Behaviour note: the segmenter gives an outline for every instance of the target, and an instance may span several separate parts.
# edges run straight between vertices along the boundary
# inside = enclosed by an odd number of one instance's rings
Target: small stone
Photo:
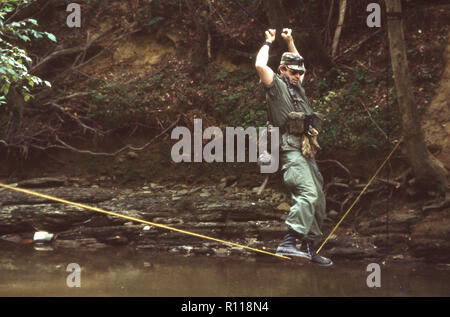
[[[147,225],[143,227],[144,232],[145,231],[149,231],[151,228],[151,227]]]
[[[330,218],[335,219],[337,218],[339,214],[338,212],[334,210],[330,210],[328,214],[328,215]]]
[[[203,197],[208,197],[211,195],[207,192],[203,192],[205,193],[202,193],[198,196]]]
[[[220,249],[216,249],[215,252],[216,256],[223,257],[227,256],[229,255],[229,251],[227,249],[221,248]]]
[[[45,243],[49,242],[53,239],[54,235],[54,234],[46,232],[47,231],[40,231],[34,233],[33,240],[35,243]]]
[[[287,202],[283,202],[276,207],[277,210],[290,211],[290,207],[289,204],[285,203]]]

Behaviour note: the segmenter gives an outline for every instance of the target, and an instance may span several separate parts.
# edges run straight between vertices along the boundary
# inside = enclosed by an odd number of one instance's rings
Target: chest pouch
[[[307,133],[312,128],[316,129],[319,132],[321,132],[323,124],[323,120],[324,116],[322,114],[315,112],[312,114],[306,114],[303,112],[290,112],[288,115],[289,120],[288,121],[288,132],[293,135],[299,136]]]
[[[315,111],[312,115],[311,122],[311,126],[319,132],[321,132],[323,127],[323,124],[325,116],[323,114],[316,112]]]
[[[303,112],[290,112],[288,115],[288,126],[287,126],[289,134],[299,136],[303,134],[305,130],[305,122],[306,114]]]

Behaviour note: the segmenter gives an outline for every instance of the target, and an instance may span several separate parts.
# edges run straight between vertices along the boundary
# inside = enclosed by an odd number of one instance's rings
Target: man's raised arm
[[[301,56],[296,47],[292,36],[292,29],[286,28],[284,28],[281,34],[281,35],[286,42],[288,47],[288,51],[291,53],[297,54],[297,55]],[[302,84],[305,74],[302,74],[300,77],[300,81]]]
[[[269,86],[273,82],[274,74],[271,68],[267,65],[269,57],[269,48],[271,44],[275,39],[276,30],[270,28],[265,34],[266,41],[259,51],[256,58],[255,66],[257,70],[259,76],[262,82],[265,86]]]

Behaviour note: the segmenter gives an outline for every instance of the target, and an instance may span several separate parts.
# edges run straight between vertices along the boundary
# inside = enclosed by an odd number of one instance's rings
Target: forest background
[[[384,1],[248,0],[244,1],[190,0],[92,0],[80,1],[81,27],[69,27],[68,21],[70,1],[40,0],[2,0],[1,5],[0,28],[2,40],[0,115],[0,178],[8,182],[43,176],[64,176],[103,186],[130,187],[154,183],[175,187],[180,184],[217,184],[230,177],[242,187],[255,188],[264,180],[255,163],[173,163],[169,152],[175,141],[170,139],[170,130],[177,125],[192,127],[194,118],[202,118],[203,126],[232,127],[264,126],[266,121],[266,103],[254,66],[256,55],[263,42],[265,27],[291,28],[298,49],[305,58],[307,71],[304,84],[308,96],[316,110],[326,115],[325,128],[319,139],[322,149],[316,158],[325,177],[329,209],[342,212],[355,196],[355,190],[363,186],[402,135],[402,113],[398,104],[389,48],[387,19]],[[448,37],[449,5],[444,1],[409,0],[402,3],[406,50],[415,108],[424,131],[427,149],[447,172],[450,167],[448,87],[449,48]],[[380,175],[368,199],[372,208],[374,204],[390,202],[398,207],[413,202],[421,206],[439,195],[437,188],[419,188],[407,149],[402,145]],[[368,4],[379,2],[381,7],[381,27],[367,27]],[[279,35],[270,52],[270,65],[275,71],[286,46]],[[270,177],[269,187],[282,188],[281,176]]]

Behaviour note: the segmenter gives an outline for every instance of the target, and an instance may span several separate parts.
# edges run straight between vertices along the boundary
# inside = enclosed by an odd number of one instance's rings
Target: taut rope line
[[[287,260],[291,260],[291,258],[262,250],[219,239],[176,228],[152,222],[129,216],[124,215],[114,212],[108,211],[98,208],[79,203],[74,202],[62,199],[44,194],[32,191],[26,189],[20,188],[15,187],[0,183],[0,187],[8,189],[43,198],[61,203],[78,207],[101,213],[110,215],[133,221],[138,222],[165,229],[185,234],[226,244],[242,248],[256,252],[277,257],[283,259]]]
[[[317,251],[318,254],[322,248],[344,219],[366,190],[370,185],[387,162],[398,147],[401,144],[402,140],[400,140],[394,147],[383,163],[380,166],[372,177],[354,201],[340,220],[335,226],[331,232],[324,241]]]

